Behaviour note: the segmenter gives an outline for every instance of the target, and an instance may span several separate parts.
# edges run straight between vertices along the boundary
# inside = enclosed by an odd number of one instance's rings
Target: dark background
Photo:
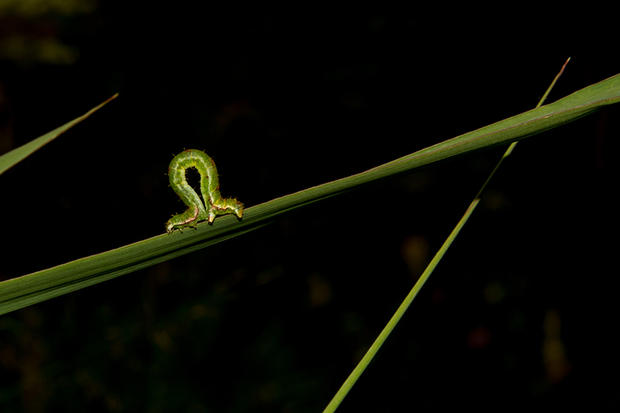
[[[188,2],[160,6],[114,1],[15,2],[0,2],[0,153],[6,152],[74,118],[118,91],[121,96],[95,115],[0,177],[3,245],[0,261],[0,279],[7,279],[162,233],[168,217],[184,208],[169,187],[165,173],[171,157],[185,148],[204,148],[217,162],[224,196],[235,196],[249,206],[301,189],[361,171],[533,107],[568,56],[573,58],[549,101],[620,72],[615,30],[602,19],[609,11],[564,16],[516,11],[466,15],[460,10],[421,11],[251,10],[221,10]],[[380,331],[458,219],[504,149],[494,148],[426,167],[290,213],[264,229],[142,271],[0,317],[0,411],[221,412],[253,411],[320,412]],[[381,351],[341,406],[341,411],[399,412],[420,409],[618,408],[617,271],[615,238],[619,107],[613,107],[521,143],[493,180],[480,207]],[[391,206],[378,212],[371,206],[376,200]]]

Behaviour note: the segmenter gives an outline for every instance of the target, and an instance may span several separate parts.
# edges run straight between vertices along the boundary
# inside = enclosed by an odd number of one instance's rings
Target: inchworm
[[[188,207],[183,213],[175,215],[167,221],[165,230],[169,233],[176,229],[180,229],[188,227],[195,227],[198,222],[206,220],[212,224],[216,216],[234,213],[238,218],[242,218],[244,206],[234,198],[222,198],[219,189],[218,173],[214,161],[207,154],[202,151],[194,149],[188,149],[175,156],[170,163],[168,174],[171,187]],[[202,200],[186,180],[186,171],[190,168],[195,168],[200,174],[200,185]]]

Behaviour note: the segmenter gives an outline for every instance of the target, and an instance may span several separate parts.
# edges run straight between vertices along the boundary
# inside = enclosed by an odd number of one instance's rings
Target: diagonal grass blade
[[[511,143],[483,184],[463,215],[405,298],[378,336],[339,389],[323,412],[333,412],[336,410],[368,366],[396,326],[439,263],[475,210],[479,203],[482,193],[503,162],[512,152],[517,143],[516,141]],[[538,103],[536,109],[544,103],[549,93],[564,70],[570,59],[570,57],[564,64],[559,72],[555,77]]]
[[[0,156],[0,175],[13,166],[59,136],[97,111],[119,95],[115,94],[83,115],[27,143]]]
[[[573,93],[553,103],[503,120],[426,148],[363,172],[280,197],[246,209],[242,222],[231,216],[220,217],[213,225],[199,224],[196,230],[160,235],[128,245],[30,274],[0,282],[0,314],[2,314],[117,277],[191,252],[242,234],[264,225],[274,218],[286,212],[324,199],[373,181],[385,178],[445,159],[489,146],[510,143],[567,123],[603,107],[620,101],[620,78],[619,74]]]

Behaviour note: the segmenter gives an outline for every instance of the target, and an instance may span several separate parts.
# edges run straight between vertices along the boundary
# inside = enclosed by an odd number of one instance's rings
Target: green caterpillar
[[[194,149],[188,149],[175,156],[170,163],[168,174],[171,187],[189,208],[182,213],[175,215],[167,221],[165,230],[169,233],[176,229],[180,229],[188,227],[195,227],[198,222],[206,220],[211,224],[217,216],[233,213],[241,220],[244,208],[243,204],[234,198],[222,198],[219,189],[218,173],[214,161],[207,154],[202,151]],[[195,168],[200,174],[200,185],[202,200],[186,180],[186,171],[190,168]]]

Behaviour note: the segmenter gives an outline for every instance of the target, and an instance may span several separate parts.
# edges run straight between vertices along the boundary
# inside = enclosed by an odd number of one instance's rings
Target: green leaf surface
[[[116,98],[119,95],[117,93],[83,115],[47,133],[27,143],[0,156],[0,175],[13,166],[24,159],[43,146],[56,138],[91,115],[112,100]]]
[[[239,235],[264,225],[277,216],[286,212],[335,195],[364,184],[401,173],[451,157],[489,146],[510,143],[561,125],[583,116],[597,109],[620,101],[620,74],[591,85],[553,103],[517,115],[434,145],[363,172],[271,200],[244,210],[244,219],[240,222],[233,216],[219,217],[213,225],[201,224],[194,230],[164,234],[132,244],[30,274],[0,282],[0,314],[2,314],[92,285],[186,254]],[[163,229],[164,223],[155,223]]]
[[[474,198],[457,224],[436,253],[405,298],[401,303],[393,315],[336,393],[323,412],[330,413],[335,411],[359,379],[374,358],[397,325],[419,292],[442,259],[479,204],[481,195],[505,158],[510,155],[517,141],[511,143]],[[537,109],[545,102],[547,97],[570,60],[568,58],[536,106]]]

